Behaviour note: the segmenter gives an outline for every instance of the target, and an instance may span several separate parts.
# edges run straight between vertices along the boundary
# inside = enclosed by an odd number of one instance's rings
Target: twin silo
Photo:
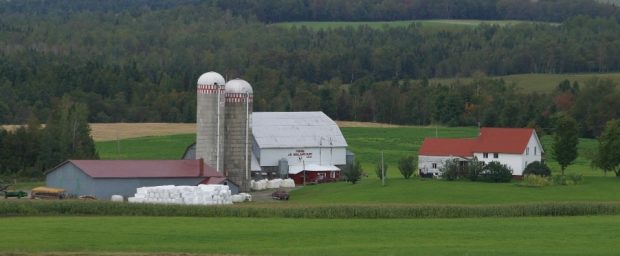
[[[198,78],[197,89],[197,114],[196,159],[203,159],[205,163],[226,176],[239,187],[242,192],[250,191],[250,168],[252,144],[251,120],[253,97],[253,90],[249,83],[240,79],[236,79],[226,82],[222,76],[215,72],[207,72]]]

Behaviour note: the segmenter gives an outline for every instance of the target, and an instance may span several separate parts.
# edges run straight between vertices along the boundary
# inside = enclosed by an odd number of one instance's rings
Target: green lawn
[[[178,134],[180,135],[162,136],[153,136],[120,140],[116,141],[108,141],[96,142],[96,147],[101,159],[180,159],[188,146],[195,142],[196,134]]]
[[[399,176],[397,168],[397,160],[404,156],[416,155],[421,144],[426,137],[475,137],[478,133],[478,129],[471,127],[422,127],[412,126],[410,127],[388,128],[374,128],[354,127],[341,129],[349,145],[349,149],[353,151],[367,173],[374,174],[374,167],[379,161],[383,150],[385,160],[389,165],[388,175],[394,177]],[[95,142],[101,159],[180,159],[186,147],[195,141],[195,134],[182,134],[178,135],[155,137],[146,137],[113,141]],[[588,139],[581,139],[579,147],[580,155],[573,165],[568,168],[567,172],[577,172],[591,176],[601,176],[602,172],[591,168],[588,156],[597,146],[596,140]],[[547,152],[547,161],[554,171],[559,172],[558,164],[550,158],[550,152]],[[549,151],[551,147],[551,136],[544,136],[542,140],[545,149]]]
[[[502,76],[495,76],[490,78],[499,79],[504,79],[508,85],[514,83],[520,88],[527,92],[550,92],[556,88],[559,83],[565,80],[568,80],[572,82],[579,82],[582,86],[589,80],[598,78],[599,79],[611,79],[615,84],[620,84],[620,73],[584,73],[580,74],[521,74]],[[451,84],[457,81],[464,83],[468,83],[472,81],[472,78],[467,77],[465,78],[436,78],[430,79],[430,84]]]
[[[287,28],[291,28],[295,27],[299,28],[304,27],[315,30],[324,29],[335,29],[349,27],[367,26],[376,29],[395,27],[405,27],[413,24],[417,24],[425,31],[456,31],[475,27],[484,24],[506,26],[520,24],[531,24],[536,23],[529,21],[507,20],[467,20],[445,19],[434,19],[432,20],[415,20],[393,21],[367,21],[357,22],[335,21],[313,22],[309,21],[297,22],[285,22],[272,24],[275,26]]]
[[[406,180],[401,177],[388,178],[387,184],[384,188],[377,178],[373,178],[363,179],[360,183],[353,185],[345,182],[308,186],[291,192],[291,200],[289,204],[381,204],[389,203],[400,204],[496,204],[575,201],[590,202],[603,202],[620,201],[620,179],[613,177],[585,177],[582,184],[571,186],[552,186],[540,188],[519,187],[516,181],[509,183],[483,183],[464,181],[451,182],[437,180],[415,179]]]
[[[286,219],[192,218],[122,217],[47,217],[1,218],[0,252],[34,253],[39,252],[87,252],[163,253],[167,252],[186,253],[205,253],[259,255],[499,255],[616,255],[620,247],[616,236],[620,231],[620,216],[599,216],[593,217],[444,219],[408,220],[352,220]]]

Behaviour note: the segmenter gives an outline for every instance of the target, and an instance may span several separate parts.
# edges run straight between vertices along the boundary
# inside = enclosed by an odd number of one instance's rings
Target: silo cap
[[[224,77],[218,73],[216,72],[209,72],[202,74],[199,78],[197,84],[200,85],[213,85],[217,84],[219,85],[223,85],[226,83]]]
[[[227,82],[225,88],[226,93],[247,93],[252,94],[253,92],[252,86],[246,81],[241,79],[234,79]]]

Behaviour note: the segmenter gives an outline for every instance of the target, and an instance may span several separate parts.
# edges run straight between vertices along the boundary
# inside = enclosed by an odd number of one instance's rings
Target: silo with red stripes
[[[250,168],[252,149],[252,140],[251,121],[253,102],[253,89],[249,83],[241,79],[234,79],[226,83],[225,92],[225,99],[226,103],[225,112],[226,125],[225,128],[225,138],[226,142],[224,148],[226,159],[224,163],[224,168],[226,176],[233,182],[237,184],[242,192],[250,192]]]
[[[197,99],[196,142],[196,159],[203,159],[205,163],[220,172],[224,171],[224,152],[225,106],[225,80],[219,73],[213,72],[207,72],[200,76],[197,83]]]

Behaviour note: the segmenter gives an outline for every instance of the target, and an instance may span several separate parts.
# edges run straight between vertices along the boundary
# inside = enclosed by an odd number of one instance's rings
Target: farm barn
[[[233,192],[238,192],[237,186],[218,173],[212,168],[198,160],[69,160],[50,170],[46,174],[46,186],[64,188],[68,195],[78,196],[83,195],[90,195],[100,199],[108,199],[113,195],[134,196],[138,187],[168,185],[172,184],[177,185],[221,184],[228,185]]]
[[[257,163],[260,167],[260,171],[253,172],[254,176],[288,176],[294,179],[297,185],[309,182],[325,182],[338,180],[340,176],[340,169],[347,164],[347,143],[339,128],[335,122],[322,112],[256,112],[252,117],[253,121],[252,126],[254,140],[253,153]]]
[[[293,178],[297,184],[334,181],[340,179],[340,170],[348,163],[352,162],[354,157],[353,153],[347,151],[347,144],[345,139],[336,123],[322,112],[256,112],[251,114],[252,152],[250,167],[254,179],[263,178],[286,177]],[[195,144],[188,147],[183,157],[185,159],[195,159]]]
[[[254,178],[293,177],[297,184],[332,181],[340,179],[340,168],[352,159],[352,154],[346,151],[347,144],[340,130],[334,121],[321,112],[272,112],[252,113],[253,103],[253,89],[249,83],[241,79],[234,79],[227,82],[221,75],[215,72],[207,72],[199,77],[197,84],[197,104],[196,143],[187,148],[182,160],[102,160],[70,160],[46,172],[47,186],[62,188],[72,195],[91,195],[101,199],[109,199],[112,194],[127,196],[135,194],[138,187],[168,185],[226,184],[230,186],[233,193],[250,191],[250,180]]]
[[[518,177],[522,176],[523,171],[528,164],[537,161],[542,161],[544,153],[541,143],[534,129],[526,128],[481,128],[479,137],[468,139],[456,139],[426,138],[419,151],[419,171],[422,176],[438,175],[443,164],[447,160],[456,158],[464,165],[473,159],[487,163],[495,161],[506,165],[513,170],[513,176]]]

